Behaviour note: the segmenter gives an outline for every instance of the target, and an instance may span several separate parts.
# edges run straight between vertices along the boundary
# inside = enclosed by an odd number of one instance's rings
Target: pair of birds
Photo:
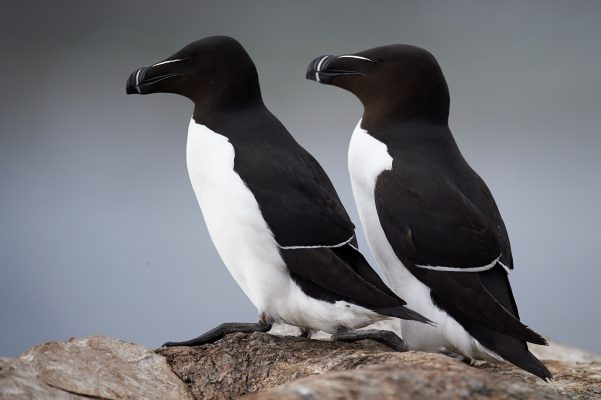
[[[259,312],[259,323],[226,323],[188,342],[170,342],[165,345],[197,345],[213,341],[230,332],[268,331],[275,322],[298,326],[305,337],[318,330],[333,334],[333,339],[352,341],[372,337],[400,350],[406,344],[391,331],[355,330],[380,320],[400,317],[403,338],[409,348],[430,351],[444,349],[471,359],[506,360],[545,380],[552,376],[544,364],[528,351],[527,343],[547,344],[544,338],[521,323],[508,278],[514,264],[505,225],[488,187],[463,159],[448,126],[450,96],[441,68],[429,52],[410,45],[383,46],[352,54],[319,57],[310,63],[306,78],[352,92],[362,103],[365,111],[352,136],[348,158],[353,192],[369,245],[390,286],[386,285],[358,250],[354,227],[325,171],[264,105],[255,65],[243,47],[233,38],[218,36],[195,41],[165,60],[133,72],[127,82],[127,94],[174,93],[192,100],[195,106],[188,133],[187,162],[190,179],[213,242],[226,267]]]

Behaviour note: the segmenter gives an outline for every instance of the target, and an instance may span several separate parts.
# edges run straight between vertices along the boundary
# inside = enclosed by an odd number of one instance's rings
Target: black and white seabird
[[[267,331],[275,321],[301,327],[304,335],[320,329],[342,340],[356,340],[372,333],[375,338],[397,347],[404,346],[397,336],[379,332],[359,333],[350,331],[393,316],[429,323],[427,319],[405,307],[405,302],[386,286],[357,249],[354,228],[328,177],[316,160],[296,142],[283,125],[272,115],[263,102],[255,65],[243,47],[234,38],[215,36],[193,42],[170,57],[149,67],[141,68],[132,73],[127,83],[127,94],[173,93],[188,97],[195,105],[188,132],[187,163],[190,179],[213,243],[224,263],[236,281],[259,311],[258,324],[226,323],[199,337],[185,342],[170,342],[165,345],[196,345],[209,342],[235,331]]]
[[[363,103],[364,113],[352,136],[349,149],[348,162],[354,196],[370,248],[393,290],[408,302],[408,306],[435,322],[435,326],[401,321],[401,333],[410,348],[431,351],[442,348],[469,358],[506,360],[545,380],[552,376],[544,364],[528,351],[527,343],[547,344],[544,338],[521,323],[507,275],[514,267],[508,234],[493,196],[482,179],[467,163],[458,149],[448,125],[450,98],[446,81],[436,59],[424,49],[407,45],[391,45],[339,56],[321,56],[310,63],[306,78],[350,91]]]

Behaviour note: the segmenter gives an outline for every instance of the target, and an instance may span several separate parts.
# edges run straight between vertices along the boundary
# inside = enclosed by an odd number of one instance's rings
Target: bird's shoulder
[[[331,245],[346,241],[354,235],[354,227],[330,179],[316,159],[297,142],[283,125],[271,113],[263,111],[244,118],[245,124],[236,123],[236,132],[227,136],[235,151],[234,168],[251,191],[259,204],[262,214],[280,245],[285,246]]]

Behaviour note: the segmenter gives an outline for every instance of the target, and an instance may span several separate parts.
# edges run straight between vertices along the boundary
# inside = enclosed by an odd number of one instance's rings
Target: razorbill
[[[506,360],[545,380],[551,377],[550,371],[527,349],[527,343],[547,344],[544,338],[521,323],[507,275],[514,267],[507,231],[492,195],[485,183],[463,158],[448,126],[450,97],[446,81],[436,59],[424,49],[407,45],[391,45],[339,56],[320,56],[310,63],[306,78],[345,89],[358,97],[364,107],[363,117],[356,126],[349,146],[348,163],[354,196],[370,248],[393,290],[408,302],[408,306],[436,323],[435,327],[401,320],[401,333],[410,348],[431,351],[443,348],[469,358]]]
[[[187,165],[190,179],[213,243],[230,273],[258,310],[260,321],[256,324],[226,323],[191,341],[171,342],[165,345],[196,345],[213,341],[233,331],[268,331],[275,321],[297,326],[308,336],[312,331],[323,330],[342,340],[356,340],[370,335],[351,331],[380,320],[395,317],[429,323],[427,319],[405,307],[405,302],[386,286],[357,249],[354,227],[326,173],[312,156],[300,146],[264,105],[255,65],[240,43],[230,37],[216,36],[193,42],[165,60],[133,72],[127,82],[127,94],[174,93],[186,97],[194,102],[194,112],[188,128]],[[402,348],[400,339],[390,332],[372,332],[374,338]]]

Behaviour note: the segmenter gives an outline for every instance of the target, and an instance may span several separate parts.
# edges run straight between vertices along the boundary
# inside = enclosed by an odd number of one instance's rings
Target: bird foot
[[[408,347],[402,339],[392,331],[384,330],[353,330],[345,332],[339,333],[332,335],[332,340],[347,342],[353,342],[361,340],[366,340],[368,339],[377,341],[390,347],[396,351],[403,352],[408,351]]]
[[[444,348],[438,350],[439,353],[456,360],[464,363],[468,365],[473,366],[475,365],[475,360],[471,358],[462,355],[449,350]]]
[[[312,333],[311,329],[307,328],[300,328],[300,333],[299,337],[306,338],[306,339],[310,339],[312,335]]]
[[[222,338],[228,334],[240,332],[242,333],[265,332],[269,331],[273,325],[262,320],[257,323],[224,323],[193,339],[179,342],[166,342],[160,347],[189,346],[198,346],[214,342]]]

